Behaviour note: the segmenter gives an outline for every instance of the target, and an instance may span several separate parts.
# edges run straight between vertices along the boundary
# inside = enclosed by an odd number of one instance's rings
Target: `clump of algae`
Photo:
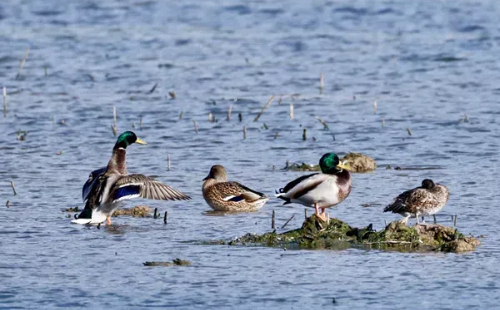
[[[453,228],[434,224],[417,225],[411,227],[397,221],[391,223],[380,231],[374,231],[371,224],[364,228],[355,228],[337,219],[331,219],[328,224],[313,215],[305,220],[301,228],[278,234],[274,231],[262,235],[248,234],[228,242],[229,245],[261,245],[273,247],[317,249],[340,249],[352,247],[371,248],[409,252],[424,252],[428,251],[459,252],[473,251],[480,243],[475,237],[466,237]]]
[[[360,153],[356,153],[350,152],[340,160],[347,162],[352,168],[352,172],[367,172],[375,170],[377,167],[375,160],[370,157]],[[284,170],[301,171],[321,171],[319,165],[312,165],[304,163],[298,164],[297,162],[292,164],[287,164]]]
[[[139,205],[132,208],[126,209],[119,209],[114,212],[112,216],[114,217],[121,216],[145,217],[148,217],[152,211],[148,206],[143,205]]]

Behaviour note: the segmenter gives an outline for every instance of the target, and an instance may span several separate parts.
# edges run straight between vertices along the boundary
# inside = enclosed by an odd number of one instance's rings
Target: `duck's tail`
[[[270,198],[264,195],[263,197],[259,199],[254,202],[253,203],[255,207],[256,210],[258,210],[262,208],[267,202],[269,199]]]
[[[87,224],[98,224],[104,222],[106,219],[106,215],[104,214],[100,211],[94,210],[87,208],[86,208],[77,216],[75,216],[75,219],[71,221],[71,223],[78,224],[86,225]]]
[[[290,198],[284,196],[288,193],[285,193],[283,188],[281,188],[276,190],[275,191],[275,197],[276,197],[285,201],[284,205],[289,204],[291,203]]]

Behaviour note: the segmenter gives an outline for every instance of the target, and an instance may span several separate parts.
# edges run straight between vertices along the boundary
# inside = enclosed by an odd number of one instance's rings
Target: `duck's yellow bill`
[[[342,169],[348,170],[352,170],[352,168],[348,163],[344,161],[345,162],[340,162],[337,166],[337,168]]]
[[[143,145],[146,145],[148,143],[144,141],[139,138],[137,138],[136,143]]]

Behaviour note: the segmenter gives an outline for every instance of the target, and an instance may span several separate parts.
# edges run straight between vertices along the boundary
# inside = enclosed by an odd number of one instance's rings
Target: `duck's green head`
[[[345,162],[341,162],[339,158],[335,153],[331,152],[323,155],[320,160],[319,163],[322,172],[326,174],[335,174],[340,172],[344,169],[349,170],[352,168]]]
[[[114,148],[115,149],[121,148],[126,149],[129,145],[134,143],[143,144],[147,144],[147,143],[136,136],[134,132],[128,131],[126,131],[119,136],[115,145]]]

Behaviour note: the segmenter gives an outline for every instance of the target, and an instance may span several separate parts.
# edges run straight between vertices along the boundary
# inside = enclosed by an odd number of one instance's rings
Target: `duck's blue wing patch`
[[[238,202],[244,200],[244,198],[240,196],[236,196],[232,198],[227,201]]]
[[[114,196],[114,201],[129,199],[140,197],[141,186],[137,185],[127,185],[129,186],[124,186],[117,189]]]

